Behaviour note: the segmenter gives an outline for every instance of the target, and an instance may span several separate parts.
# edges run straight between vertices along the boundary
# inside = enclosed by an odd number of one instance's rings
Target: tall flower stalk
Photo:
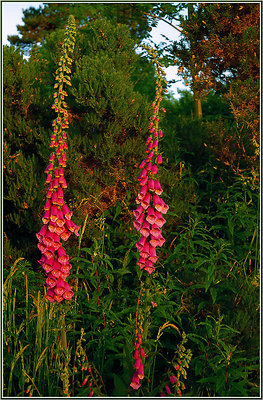
[[[157,52],[149,47],[143,46],[149,53],[152,59],[157,77],[156,88],[156,96],[152,105],[153,109],[153,114],[149,126],[149,131],[150,135],[146,141],[146,156],[139,166],[141,172],[138,178],[141,188],[137,196],[136,201],[138,205],[137,209],[133,213],[135,217],[134,226],[141,235],[139,240],[136,246],[139,252],[140,256],[137,264],[141,269],[147,271],[150,275],[155,269],[154,265],[158,258],[156,251],[156,247],[161,247],[165,241],[161,229],[166,221],[162,214],[166,214],[169,207],[160,196],[162,195],[163,191],[158,178],[158,167],[163,161],[159,149],[159,141],[163,136],[163,132],[159,128],[159,118],[160,104],[162,100],[163,83],[165,74],[157,57]],[[161,110],[165,112],[164,108]]]
[[[133,223],[135,228],[141,235],[139,240],[136,245],[140,256],[137,263],[141,270],[144,270],[150,274],[156,269],[154,265],[158,259],[156,248],[162,246],[165,241],[161,229],[166,221],[162,215],[168,212],[169,207],[160,196],[163,192],[158,176],[158,166],[163,162],[159,147],[159,141],[163,136],[163,132],[159,128],[159,120],[160,104],[162,100],[163,84],[165,74],[158,59],[156,51],[145,45],[144,47],[151,57],[155,68],[155,72],[157,76],[156,87],[156,96],[152,105],[153,109],[153,114],[149,126],[149,131],[150,135],[146,141],[146,156],[139,166],[141,172],[138,178],[141,188],[137,196],[136,201],[138,205],[137,209],[133,212],[135,219]],[[145,352],[143,347],[147,336],[147,318],[143,314],[149,315],[149,308],[146,303],[149,301],[149,288],[145,292],[146,295],[144,301],[147,306],[143,309],[139,310],[139,305],[142,305],[141,296],[141,290],[138,299],[136,318],[135,344],[134,357],[134,367],[135,371],[132,378],[130,385],[133,389],[138,390],[141,385],[141,381],[144,377],[144,368]],[[140,316],[141,321],[138,330],[137,317]],[[149,274],[145,279],[149,281]],[[161,111],[165,112],[164,107]],[[145,324],[145,329],[142,328]]]
[[[46,299],[50,302],[61,302],[63,299],[70,300],[74,294],[70,286],[66,281],[70,273],[71,265],[69,262],[69,257],[62,245],[61,238],[65,243],[73,232],[78,236],[79,227],[71,220],[72,213],[64,200],[64,189],[67,188],[67,183],[63,173],[67,165],[67,159],[66,152],[68,148],[67,143],[67,130],[69,127],[67,105],[64,98],[67,96],[66,87],[71,85],[70,79],[72,58],[70,57],[74,50],[76,29],[74,16],[69,16],[68,23],[65,32],[64,41],[62,45],[62,54],[59,61],[59,67],[56,71],[56,82],[54,86],[56,90],[54,94],[54,103],[52,107],[57,114],[57,118],[52,122],[53,130],[50,146],[52,150],[50,158],[50,162],[45,171],[47,174],[46,183],[48,186],[46,196],[46,203],[44,207],[45,211],[42,220],[44,225],[36,235],[39,241],[38,247],[42,254],[39,262],[47,275],[46,283],[47,289]]]

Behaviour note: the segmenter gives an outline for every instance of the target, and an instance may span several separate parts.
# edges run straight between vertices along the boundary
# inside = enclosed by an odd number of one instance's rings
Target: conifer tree
[[[14,47],[4,47],[3,96],[4,103],[3,114],[4,127],[3,144],[3,151],[4,165],[3,169],[4,181],[4,222],[5,240],[13,239],[13,244],[27,252],[30,246],[29,241],[30,235],[33,231],[37,214],[37,210],[41,200],[41,194],[39,190],[39,168],[42,162],[37,150],[40,145],[40,137],[43,131],[38,124],[39,118],[36,112],[36,104],[42,101],[36,88],[36,84],[34,64],[23,59],[22,53]],[[9,247],[12,249],[12,243]]]

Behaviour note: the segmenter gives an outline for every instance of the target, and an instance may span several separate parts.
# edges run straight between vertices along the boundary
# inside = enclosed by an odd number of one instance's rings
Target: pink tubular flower
[[[139,269],[144,269],[145,265],[145,259],[141,257],[139,257],[139,259],[136,264],[141,268]]]
[[[66,219],[70,220],[72,216],[73,212],[72,214],[72,211],[69,210],[68,206],[64,203],[62,207],[62,210],[64,215]]]
[[[139,207],[135,210],[133,211],[134,217],[135,215],[136,221],[138,219],[144,210],[142,206],[140,204]]]
[[[150,234],[150,226],[149,222],[145,221],[142,225],[141,230],[140,228],[140,232],[143,236],[148,237]]]
[[[57,250],[58,258],[58,262],[60,262],[62,264],[67,264],[69,259],[69,256],[67,255],[65,250],[61,247]]]
[[[147,182],[148,178],[148,176],[144,176],[146,177],[144,178],[140,181],[140,185],[143,186],[145,186]]]
[[[44,210],[47,210],[45,211],[50,210],[51,206],[51,200],[48,198],[44,207]]]
[[[166,214],[168,209],[170,208],[168,206],[158,195],[154,194],[153,197],[153,202],[156,209],[158,211],[164,214]]]
[[[138,370],[141,364],[141,359],[140,358],[136,358],[135,360],[134,367],[137,371]]]
[[[154,224],[155,220],[156,222],[156,215],[154,209],[151,207],[149,207],[148,210],[148,214],[146,218],[146,221],[150,223],[151,225]]]
[[[169,377],[170,381],[171,384],[175,384],[177,381],[177,379],[174,375]]]
[[[50,213],[50,219],[53,223],[54,222],[57,220],[57,216],[58,210],[56,206],[57,205],[52,205]]]
[[[141,357],[145,357],[145,352],[143,348],[141,346],[140,351],[140,353]]]
[[[55,301],[54,297],[54,293],[53,289],[49,289],[48,288],[47,293],[45,297],[49,302],[53,302]]]
[[[133,381],[130,383],[130,385],[133,389],[138,390],[140,388],[141,384]]]
[[[149,206],[151,200],[151,196],[149,192],[145,195],[145,196],[141,201],[141,205],[143,209],[147,209]]]
[[[142,236],[141,236],[138,242],[137,244],[136,242],[136,246],[139,251],[140,253],[144,247],[146,242],[147,242],[146,237]]]
[[[140,191],[137,197],[137,198],[139,201],[139,203],[141,199],[142,200],[145,196],[147,192],[147,185],[143,185],[145,186],[142,186]]]
[[[146,166],[146,170],[149,171],[150,171],[152,167],[152,163],[150,161]]]
[[[145,178],[147,174],[147,170],[145,169],[146,168],[142,169],[141,173],[137,179],[139,181],[140,181],[144,178]]]
[[[157,261],[158,257],[156,252],[156,248],[152,246],[150,246],[150,252],[148,260],[154,263]]]
[[[161,164],[163,161],[162,157],[159,153],[157,156],[156,162],[159,164]]]
[[[142,223],[137,220],[138,221],[133,221],[133,224],[136,230],[139,231],[141,227]],[[143,217],[144,220],[144,218],[143,213],[141,216]]]
[[[83,386],[87,383],[88,379],[89,378],[85,377],[82,383],[82,387]]]
[[[146,163],[146,162],[147,161],[143,160],[140,165],[139,168],[142,169],[145,167]]]
[[[149,162],[152,158],[154,154],[154,153],[152,150],[148,155],[146,159],[147,162]]]
[[[44,224],[48,224],[48,223],[50,219],[50,210],[47,210],[44,214],[43,218],[42,219],[42,220]]]
[[[62,188],[67,188],[67,184],[65,178],[62,176],[60,176],[59,180],[59,184],[60,184]]]
[[[144,368],[142,363],[141,363],[138,369],[138,376],[140,380],[141,378],[141,381],[144,377]]]
[[[42,240],[45,235],[47,231],[47,225],[43,225],[41,229],[40,230],[36,235],[39,241]]]
[[[63,241],[67,241],[71,234],[71,232],[66,229],[64,229],[61,233],[61,235],[60,236]]]
[[[158,238],[162,237],[160,226],[159,228],[158,225],[154,224],[151,226],[151,230],[150,232],[151,236],[155,237],[153,238]]]
[[[156,219],[155,224],[161,228],[165,223],[166,221],[163,217],[161,213],[162,212],[155,211]]]
[[[153,175],[156,175],[158,171],[157,167],[154,163],[154,165],[152,165],[151,172]]]
[[[144,246],[140,252],[140,256],[143,258],[147,259],[149,255],[149,243],[146,241]]]
[[[168,385],[165,385],[165,387],[167,394],[171,394],[171,391]]]
[[[162,190],[160,182],[157,180],[155,180],[154,183],[154,190],[155,194],[160,195],[162,194],[163,190]]]
[[[148,182],[148,188],[150,191],[154,191],[155,189],[155,182],[151,177]]]

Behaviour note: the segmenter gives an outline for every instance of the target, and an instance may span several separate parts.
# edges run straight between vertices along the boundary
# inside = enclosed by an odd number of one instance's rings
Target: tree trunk
[[[194,114],[197,119],[202,119],[202,108],[201,99],[195,92],[194,95],[194,109],[195,113]]]
[[[195,118],[200,119],[202,119],[202,109],[201,98],[200,94],[195,91],[194,87],[195,77],[193,72],[192,74],[192,79],[193,83],[192,88],[194,95],[194,114]],[[188,19],[190,22],[193,11],[194,13],[193,5],[192,3],[188,3]],[[189,39],[190,45],[190,53],[192,53],[191,50],[193,50],[194,46],[194,44],[191,39]]]

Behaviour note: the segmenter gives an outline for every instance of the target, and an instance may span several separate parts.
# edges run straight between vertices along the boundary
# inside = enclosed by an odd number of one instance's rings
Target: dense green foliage
[[[155,272],[147,278],[136,265],[137,255],[135,244],[139,239],[132,223],[139,165],[144,155],[144,148],[155,90],[154,70],[147,56],[136,53],[135,48],[148,31],[131,30],[142,11],[170,19],[176,9],[159,5],[150,8],[120,9],[118,15],[123,17],[125,24],[111,22],[108,17],[117,11],[101,5],[101,14],[87,23],[79,22],[73,58],[71,81],[67,99],[69,114],[68,164],[66,175],[68,186],[65,196],[81,229],[78,245],[73,237],[67,245],[73,267],[69,281],[76,294],[69,303],[48,304],[45,299],[44,274],[37,262],[40,257],[35,236],[41,225],[45,194],[44,173],[50,154],[49,146],[55,114],[52,110],[54,79],[63,38],[63,17],[58,23],[38,46],[33,46],[28,59],[24,58],[21,50],[13,46],[4,46],[4,96],[4,288],[4,396],[88,396],[92,387],[94,396],[159,396],[169,384],[175,397],[181,389],[183,396],[253,397],[259,395],[259,184],[256,160],[251,170],[251,140],[243,141],[242,155],[234,145],[240,134],[240,126],[231,107],[231,99],[224,96],[229,87],[214,88],[202,101],[203,118],[197,120],[194,115],[194,94],[185,90],[177,101],[167,92],[161,105],[167,110],[160,118],[160,126],[164,133],[161,148],[164,162],[160,168],[160,179],[164,190],[163,197],[170,206],[162,232],[167,241],[160,250]],[[144,319],[145,377],[139,390],[135,392],[130,386],[133,370],[133,346],[139,306]],[[52,20],[69,11],[55,4],[46,7]],[[172,386],[169,380],[171,374],[176,376],[180,384]],[[133,14],[129,25],[125,19],[128,13]],[[31,10],[28,14],[35,16],[42,14]],[[236,90],[235,105],[240,100]],[[87,17],[93,9],[89,5]]]

